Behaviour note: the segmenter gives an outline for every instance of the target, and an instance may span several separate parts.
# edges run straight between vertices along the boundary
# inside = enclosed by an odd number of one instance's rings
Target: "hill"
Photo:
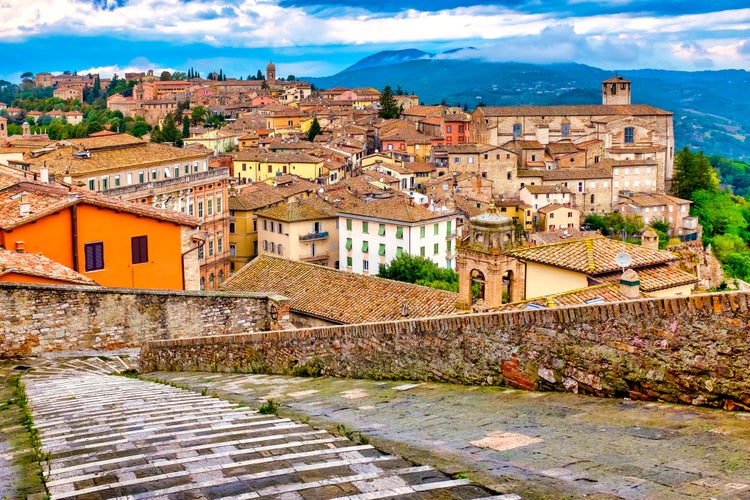
[[[614,76],[615,72],[575,63],[545,64],[495,63],[472,59],[455,60],[449,52],[437,55],[415,50],[381,52],[368,57],[335,75],[322,78],[304,78],[320,88],[369,86],[382,89],[387,85],[418,95],[422,103],[429,104],[444,103],[463,106],[470,111],[478,105],[549,105],[601,103],[601,81]],[[617,72],[633,82],[633,103],[649,104],[674,113],[675,138],[676,148],[688,147],[702,150],[708,155],[717,154],[730,158],[750,160],[750,102],[745,98],[750,85],[750,73],[743,70],[728,70],[691,72],[646,69]]]

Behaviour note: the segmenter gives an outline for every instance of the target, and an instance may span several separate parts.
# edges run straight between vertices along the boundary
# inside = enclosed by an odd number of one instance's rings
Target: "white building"
[[[358,273],[374,275],[378,273],[380,264],[387,265],[396,258],[406,253],[415,256],[420,256],[430,259],[441,268],[455,269],[456,260],[455,239],[458,216],[455,212],[416,204],[410,199],[400,196],[387,199],[363,202],[357,206],[339,211],[339,253],[341,261],[341,268]]]

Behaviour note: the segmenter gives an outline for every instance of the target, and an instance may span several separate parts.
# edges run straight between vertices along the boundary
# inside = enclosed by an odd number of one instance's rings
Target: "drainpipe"
[[[73,268],[74,271],[79,272],[79,262],[78,239],[77,214],[77,205],[73,204],[70,208],[71,216],[72,236],[72,246]]]

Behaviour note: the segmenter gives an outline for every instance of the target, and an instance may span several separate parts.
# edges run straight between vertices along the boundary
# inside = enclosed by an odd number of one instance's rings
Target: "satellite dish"
[[[627,252],[623,251],[618,253],[615,259],[616,263],[624,269],[632,264],[632,258]]]
[[[321,188],[317,191],[322,194],[325,190],[323,189],[325,188]]]

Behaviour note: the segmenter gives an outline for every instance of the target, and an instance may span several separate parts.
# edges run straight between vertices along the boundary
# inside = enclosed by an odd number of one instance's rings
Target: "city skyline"
[[[16,82],[24,71],[98,73],[106,77],[131,71],[186,71],[192,67],[203,75],[220,68],[228,76],[246,78],[273,60],[280,77],[331,76],[366,56],[384,50],[415,48],[453,58],[477,57],[489,61],[515,61],[535,63],[577,62],[612,70],[647,68],[685,70],[750,69],[750,10],[739,0],[706,3],[675,1],[625,0],[606,5],[586,1],[540,2],[513,0],[490,4],[474,0],[459,3],[454,0],[391,2],[375,5],[359,0],[260,0],[256,1],[108,0],[83,1],[11,0],[1,5],[0,50],[6,55],[0,69],[0,79]]]

